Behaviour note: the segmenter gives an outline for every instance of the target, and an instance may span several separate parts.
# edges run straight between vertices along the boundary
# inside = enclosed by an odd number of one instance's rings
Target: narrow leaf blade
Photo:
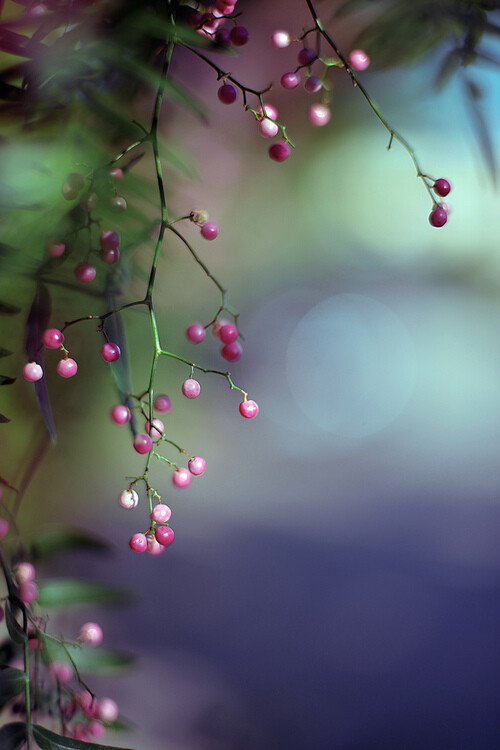
[[[63,554],[76,549],[105,552],[110,549],[109,543],[101,538],[82,529],[56,526],[45,530],[38,535],[32,546],[32,555],[37,561],[49,559],[59,554]]]
[[[26,724],[22,722],[15,722],[6,725],[0,729],[0,747],[4,750],[19,750],[26,741]]]
[[[111,746],[92,743],[88,743],[83,741],[61,736],[38,725],[33,725],[33,734],[34,738],[41,750],[131,750],[129,749],[122,749]]]
[[[0,670],[0,710],[13,698],[21,693],[25,688],[28,678],[25,672],[14,668],[8,668]]]
[[[76,579],[49,579],[40,584],[38,598],[38,602],[41,607],[52,608],[63,607],[93,603],[117,603],[130,601],[130,594],[125,589],[97,583],[90,581],[84,581]]]
[[[10,602],[8,602],[5,608],[6,625],[10,636],[13,642],[20,645],[24,644],[29,638],[22,628],[14,615]]]

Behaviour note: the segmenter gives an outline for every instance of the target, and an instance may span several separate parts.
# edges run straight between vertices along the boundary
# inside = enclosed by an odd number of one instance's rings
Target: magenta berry
[[[259,411],[259,408],[257,404],[254,400],[247,400],[240,403],[239,407],[239,411],[242,417],[249,419],[256,417]]]
[[[43,332],[42,337],[42,341],[45,347],[52,349],[55,349],[60,347],[64,340],[64,336],[62,332],[58,329],[53,328],[51,329],[47,329]]]
[[[155,536],[158,543],[164,547],[170,545],[174,540],[174,531],[170,527],[166,526],[160,526],[155,529]]]
[[[94,280],[96,276],[96,271],[95,267],[88,263],[83,262],[76,266],[74,273],[77,280],[83,283],[88,283]]]
[[[349,64],[351,68],[355,71],[362,71],[368,68],[370,64],[370,59],[366,52],[360,49],[357,49],[350,52],[348,59]]]
[[[77,740],[84,741],[88,740],[88,734],[86,726],[82,722],[78,722],[73,729],[73,739]]]
[[[150,436],[145,434],[136,434],[133,440],[133,446],[136,451],[137,452],[142,455],[150,452],[152,448],[152,440]]]
[[[127,203],[124,197],[116,196],[111,199],[110,203],[111,207],[116,213],[120,213],[124,212],[127,208]]]
[[[316,58],[316,54],[314,50],[310,48],[305,47],[299,52],[297,57],[299,65],[303,66],[307,66],[311,64]]]
[[[282,49],[286,48],[290,45],[291,41],[290,35],[288,31],[284,30],[275,30],[271,36],[271,42],[273,46],[277,49]]]
[[[113,231],[109,230],[102,233],[100,237],[100,244],[101,248],[104,252],[108,252],[114,250],[118,248],[120,242],[120,238],[118,234]]]
[[[108,698],[102,698],[98,703],[98,708],[97,713],[99,718],[103,721],[107,723],[112,723],[116,721],[118,717],[119,713],[118,707],[116,703],[112,699]]]
[[[67,358],[60,360],[57,366],[57,372],[61,377],[65,378],[69,378],[74,376],[77,372],[78,366],[75,360],[71,358]]]
[[[31,563],[27,562],[19,562],[15,567],[15,571],[16,579],[19,585],[33,581],[35,577],[35,568]]]
[[[118,498],[119,505],[123,508],[128,510],[137,507],[139,500],[138,493],[134,490],[129,489],[121,492]]]
[[[441,179],[436,180],[433,186],[435,193],[442,197],[446,197],[449,193],[451,189],[450,183],[444,178],[439,178]]]
[[[4,538],[8,533],[9,529],[9,525],[7,520],[0,518],[0,540]]]
[[[212,328],[212,333],[214,337],[220,340],[220,331],[223,326],[227,325],[231,322],[225,319],[217,319],[213,325]]]
[[[185,468],[180,468],[175,471],[172,476],[172,482],[176,488],[184,488],[188,487],[191,482],[192,477],[190,472]]]
[[[29,382],[35,382],[39,380],[43,377],[43,371],[42,366],[35,362],[30,362],[25,365],[23,369],[23,378]]]
[[[242,351],[241,347],[237,341],[232,342],[224,345],[221,350],[221,354],[223,358],[230,362],[235,362],[240,359],[242,355]]]
[[[295,72],[287,72],[281,77],[280,82],[282,87],[286,89],[294,89],[299,85],[300,81],[300,75]]]
[[[171,509],[166,504],[158,503],[153,509],[151,513],[151,521],[158,523],[167,523],[171,516]]]
[[[229,30],[222,28],[217,31],[215,35],[215,42],[221,47],[229,47],[231,43]]]
[[[18,594],[21,601],[26,604],[30,604],[37,600],[38,594],[38,588],[37,584],[32,581],[28,581],[20,585]]]
[[[161,438],[165,431],[164,423],[159,419],[153,419],[152,425],[152,429],[150,431],[150,424],[149,420],[146,421],[145,426],[146,433],[150,435],[154,439]]]
[[[136,533],[130,538],[129,542],[129,546],[131,550],[137,553],[142,553],[146,551],[147,547],[147,540],[145,534],[141,533]]]
[[[198,476],[204,473],[206,467],[206,463],[205,459],[199,456],[194,456],[188,463],[188,468],[191,474]]]
[[[101,351],[101,356],[104,361],[110,363],[118,360],[121,354],[120,349],[118,345],[110,342],[107,342],[102,346]]]
[[[170,412],[172,408],[172,404],[171,400],[169,396],[164,394],[160,394],[155,398],[154,405],[155,410],[159,413],[166,414]]]
[[[218,235],[219,229],[216,223],[210,222],[206,222],[201,228],[200,232],[202,237],[207,240],[214,240]]]
[[[322,127],[328,123],[331,117],[331,112],[329,108],[325,105],[321,103],[315,103],[310,106],[308,113],[308,119],[311,124],[318,127]]]
[[[97,646],[102,642],[103,638],[103,632],[100,626],[93,622],[88,622],[83,624],[80,630],[79,639],[81,642],[86,643],[93,646]]]
[[[70,665],[65,662],[60,662],[54,661],[49,663],[49,671],[61,685],[67,685],[72,679],[73,675],[73,671]]]
[[[224,344],[228,344],[234,342],[238,337],[238,330],[236,326],[231,324],[226,324],[221,326],[219,333],[219,338]]]
[[[47,243],[47,252],[50,257],[55,258],[60,257],[64,254],[66,247],[64,243],[60,243],[53,239],[49,239]]]
[[[187,398],[192,399],[196,398],[200,394],[201,388],[199,382],[192,378],[189,378],[184,381],[182,385],[182,391],[183,395]]]
[[[228,105],[234,103],[237,97],[237,92],[235,88],[230,84],[226,83],[221,86],[218,90],[217,95],[220,101],[224,104]]]
[[[216,10],[223,14],[226,14],[233,11],[235,3],[234,0],[216,0],[215,7]]]
[[[432,226],[437,227],[441,227],[445,225],[447,221],[447,211],[443,208],[439,207],[435,207],[431,212],[429,216],[429,221]]]
[[[240,26],[234,26],[230,32],[230,38],[232,43],[236,46],[241,46],[245,45],[248,41],[249,37],[249,33],[246,27]]]
[[[305,90],[309,93],[318,93],[322,88],[322,82],[318,76],[311,75],[305,80],[304,86]]]
[[[118,248],[108,251],[101,251],[100,257],[105,263],[110,265],[115,263],[119,260],[120,256],[120,252]]]
[[[206,330],[202,325],[198,323],[194,323],[189,326],[186,331],[186,336],[189,341],[196,344],[202,342],[205,338],[206,334]]]
[[[131,415],[130,411],[125,405],[119,404],[112,408],[111,414],[111,418],[116,424],[121,425],[127,424],[130,421]]]
[[[276,142],[271,145],[268,152],[271,159],[277,162],[282,162],[286,160],[290,155],[291,151],[289,145],[284,142]]]
[[[109,177],[113,180],[118,181],[122,180],[124,176],[124,173],[122,169],[116,167],[109,170]]]
[[[106,731],[104,725],[100,720],[92,719],[88,725],[88,734],[92,737],[96,739],[100,739],[105,735]]]

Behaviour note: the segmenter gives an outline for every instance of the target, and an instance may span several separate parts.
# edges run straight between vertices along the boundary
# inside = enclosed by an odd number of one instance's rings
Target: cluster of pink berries
[[[449,205],[441,201],[440,203],[436,203],[429,216],[429,222],[431,226],[439,228],[445,225],[447,221],[449,210]],[[432,183],[432,188],[437,195],[444,198],[449,194],[451,187],[449,181],[443,178],[439,178]]]
[[[15,566],[14,571],[15,576],[18,587],[18,598],[25,604],[33,604],[36,600],[38,596],[38,587],[34,580],[35,578],[35,568],[30,562],[20,562]]]
[[[221,354],[223,358],[230,362],[236,362],[242,357],[242,350],[240,345],[237,340],[239,335],[236,325],[224,319],[217,319],[212,325],[212,330],[213,336],[222,342]],[[198,344],[205,340],[207,327],[199,323],[193,323],[186,329],[186,337],[191,343]],[[189,398],[193,398],[196,396],[183,393]],[[199,395],[199,390],[196,395]]]
[[[195,29],[201,34],[212,39],[219,47],[226,48],[232,46],[239,47],[243,46],[248,42],[249,34],[246,27],[239,25],[236,20],[231,18],[238,0],[215,0],[217,2],[200,4],[196,2],[196,8],[186,3],[179,10],[179,17],[187,23],[191,28]],[[224,27],[227,21],[232,21],[231,28]]]
[[[75,172],[68,175],[61,189],[64,199],[71,201],[76,200],[80,195],[80,206],[83,210],[90,211],[95,210],[98,204],[98,195],[90,189],[82,194],[87,181],[83,174]],[[116,189],[110,200],[110,207],[117,213],[123,213],[127,208],[127,203],[124,197],[116,194]],[[114,182],[119,181],[125,176],[122,169],[118,168],[114,168],[108,171],[109,179]]]

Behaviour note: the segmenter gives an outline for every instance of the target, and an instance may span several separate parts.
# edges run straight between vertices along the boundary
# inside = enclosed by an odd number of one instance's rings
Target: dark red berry
[[[230,38],[232,43],[236,46],[241,46],[245,45],[248,41],[249,37],[249,32],[245,27],[241,26],[234,26],[230,32]]]
[[[429,216],[429,221],[432,226],[437,227],[441,227],[445,225],[447,221],[447,214],[446,210],[440,207],[435,207],[431,212]]]
[[[309,48],[303,48],[298,54],[298,60],[299,64],[303,66],[310,65],[312,61],[316,58],[316,54],[313,49]]]
[[[441,197],[446,197],[449,193],[451,189],[450,183],[444,178],[439,178],[441,179],[436,180],[433,186],[434,192]]]
[[[272,160],[279,162],[286,160],[290,155],[290,148],[287,143],[283,142],[276,142],[270,146],[269,151],[269,155]]]
[[[226,83],[221,86],[218,90],[218,97],[221,102],[225,104],[233,104],[237,97],[237,92],[235,88],[230,84]]]

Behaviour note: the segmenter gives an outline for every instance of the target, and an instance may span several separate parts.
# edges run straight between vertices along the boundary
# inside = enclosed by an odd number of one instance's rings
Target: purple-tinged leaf
[[[9,423],[11,420],[4,415],[0,413],[0,423]]]
[[[20,308],[6,303],[0,302],[0,314],[7,315],[12,315],[16,314],[20,312]]]
[[[49,292],[43,284],[38,283],[34,299],[31,307],[26,326],[26,350],[28,361],[35,361],[43,366],[43,348],[41,344],[43,331],[48,328],[51,311],[51,301]],[[45,424],[53,442],[57,439],[55,424],[52,414],[45,378],[34,383],[35,392]]]
[[[26,743],[26,724],[23,722],[16,722],[7,724],[0,729],[0,747],[4,750],[18,750]]]
[[[2,375],[0,375],[0,386],[9,385],[13,384],[14,383],[16,379],[8,376]]]

